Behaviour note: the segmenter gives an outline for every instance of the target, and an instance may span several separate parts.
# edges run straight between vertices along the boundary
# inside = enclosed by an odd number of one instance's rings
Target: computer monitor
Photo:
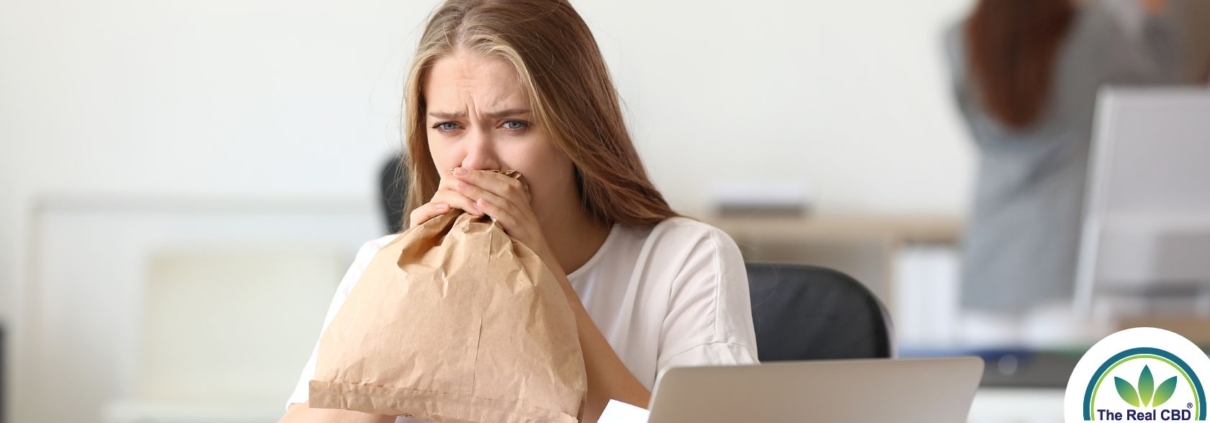
[[[1210,89],[1198,87],[1183,88],[1105,88],[1099,94],[1089,167],[1089,174],[1076,285],[1076,308],[1088,312],[1100,297],[1117,295],[1146,297],[1157,295],[1210,298]]]

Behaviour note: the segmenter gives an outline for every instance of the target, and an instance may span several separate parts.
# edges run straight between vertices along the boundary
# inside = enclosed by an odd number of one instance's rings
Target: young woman
[[[1072,297],[1088,156],[1097,90],[1105,84],[1143,84],[1173,81],[1178,72],[1175,22],[1165,14],[1166,0],[1099,0],[1081,8],[1066,0],[979,0],[972,15],[948,32],[946,40],[955,97],[980,154],[974,203],[964,247],[961,303],[969,322],[1011,338],[1019,336],[1020,318],[1040,309],[1062,308]],[[1111,8],[1138,4],[1145,17],[1138,38],[1127,32]]]
[[[566,0],[449,0],[431,16],[415,56],[406,91],[405,121],[409,176],[405,227],[413,227],[444,213],[464,212],[493,217],[507,233],[537,253],[559,280],[575,314],[589,382],[588,396],[580,420],[594,423],[610,398],[645,407],[658,373],[673,366],[757,363],[757,356],[744,263],[734,242],[717,228],[675,214],[650,182],[627,131],[605,62],[586,24]],[[314,373],[314,352],[302,375],[283,422],[332,421],[410,421],[349,411],[311,409],[307,406],[308,382]],[[342,281],[327,315],[330,322],[375,252],[395,235],[367,243]],[[528,186],[493,171],[516,169]]]

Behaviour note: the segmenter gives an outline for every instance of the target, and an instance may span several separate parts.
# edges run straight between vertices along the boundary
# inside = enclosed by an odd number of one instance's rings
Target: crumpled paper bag
[[[311,408],[340,408],[387,415],[405,415],[442,422],[575,422],[588,385],[573,312],[554,275],[529,248],[509,237],[493,220],[451,211],[403,233],[378,253],[321,337],[314,380],[309,383]]]

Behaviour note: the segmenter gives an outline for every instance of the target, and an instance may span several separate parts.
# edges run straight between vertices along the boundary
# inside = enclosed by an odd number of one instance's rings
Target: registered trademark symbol
[[[1190,402],[1191,403],[1187,403],[1187,408],[1193,409],[1191,408],[1193,408],[1193,404]]]

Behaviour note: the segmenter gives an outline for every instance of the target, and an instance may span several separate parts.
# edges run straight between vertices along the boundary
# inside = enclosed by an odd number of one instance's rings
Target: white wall
[[[970,152],[948,95],[940,43],[943,27],[959,17],[966,0],[942,0],[925,2],[761,1],[704,2],[627,0],[576,3],[598,37],[630,113],[632,128],[653,176],[674,204],[694,210],[706,208],[711,184],[726,179],[805,182],[823,210],[962,213],[971,167]]]
[[[85,195],[134,197],[327,199],[353,198],[372,203],[377,167],[396,144],[402,74],[424,20],[436,1],[300,1],[0,0],[0,267],[0,318],[19,316],[26,293],[31,217],[43,198]],[[675,206],[691,213],[708,209],[711,184],[724,179],[806,182],[824,209],[833,211],[962,213],[973,160],[947,95],[939,44],[942,27],[960,14],[968,0],[839,2],[818,0],[798,1],[578,0],[573,2],[591,25],[612,68],[640,149],[656,182]]]

